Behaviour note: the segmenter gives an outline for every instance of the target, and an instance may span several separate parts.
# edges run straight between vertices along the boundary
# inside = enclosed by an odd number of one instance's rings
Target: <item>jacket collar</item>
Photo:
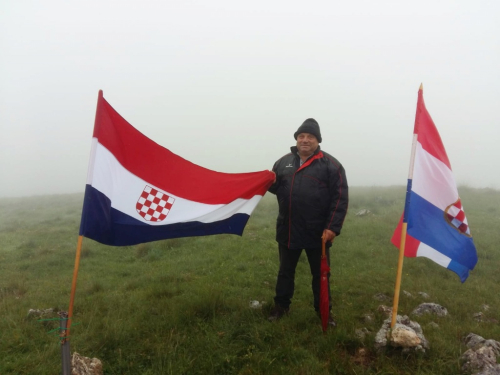
[[[319,144],[318,147],[312,155],[298,168],[296,172],[297,172],[305,168],[311,164],[315,159],[322,158],[323,154],[320,149],[320,148]],[[292,146],[291,149],[292,153],[298,158],[300,159],[300,157],[298,154],[298,150],[296,146]]]

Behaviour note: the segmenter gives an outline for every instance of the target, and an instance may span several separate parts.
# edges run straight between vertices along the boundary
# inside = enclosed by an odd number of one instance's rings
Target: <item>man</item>
[[[275,305],[269,317],[270,322],[276,320],[288,312],[294,292],[295,271],[301,252],[305,249],[312,276],[312,287],[314,298],[314,308],[319,314],[320,294],[320,270],[323,236],[327,243],[326,256],[330,265],[329,249],[335,237],[340,234],[348,206],[348,188],[344,168],[335,158],[320,149],[319,144],[322,140],[319,124],[316,120],[310,118],[305,120],[295,133],[296,146],[291,147],[291,152],[277,161],[272,168],[277,177],[269,191],[277,196],[279,207],[276,229],[276,237],[279,247],[279,270],[276,286]],[[335,323],[330,313],[329,324],[335,327]]]

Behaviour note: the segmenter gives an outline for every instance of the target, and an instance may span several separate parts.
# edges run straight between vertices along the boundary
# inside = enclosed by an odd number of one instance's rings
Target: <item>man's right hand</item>
[[[322,237],[323,241],[325,241],[325,243],[332,242],[336,236],[335,232],[332,231],[328,229],[324,229]]]

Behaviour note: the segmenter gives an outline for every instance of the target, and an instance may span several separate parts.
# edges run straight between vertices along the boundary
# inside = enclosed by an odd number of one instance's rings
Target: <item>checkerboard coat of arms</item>
[[[167,216],[170,211],[175,199],[160,191],[150,186],[146,186],[143,191],[136,204],[136,210],[146,221],[157,222],[163,221]]]
[[[461,233],[471,238],[470,230],[460,198],[457,201],[447,207],[444,214],[446,221]]]

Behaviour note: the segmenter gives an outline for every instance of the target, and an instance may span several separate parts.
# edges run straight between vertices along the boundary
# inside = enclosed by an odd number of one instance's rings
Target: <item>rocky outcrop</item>
[[[369,215],[372,213],[367,209],[363,209],[359,210],[356,214],[355,212],[355,216],[364,216]]]
[[[446,316],[448,313],[447,309],[442,306],[435,303],[423,303],[413,310],[411,314],[412,315],[420,316],[424,314],[433,314],[439,316]]]
[[[48,316],[54,313],[54,309],[52,308],[48,308],[50,309],[29,309],[27,316],[41,317]]]
[[[430,297],[427,293],[423,292],[418,292],[419,295],[424,299],[429,299]]]
[[[396,347],[400,347],[407,348],[416,347],[420,345],[422,341],[414,330],[407,326],[397,323],[391,332],[390,337],[390,342],[392,346]]]
[[[500,354],[500,342],[489,339],[488,340],[476,334],[471,333],[465,337],[464,342],[469,349],[461,356],[462,366],[462,370],[464,373],[478,375],[500,375],[500,364],[497,364],[497,358]]]
[[[385,305],[379,305],[377,309],[377,311],[378,311],[388,316],[391,316],[392,312],[392,307],[389,307]]]
[[[409,298],[413,298],[413,296],[410,292],[403,290],[402,292],[405,296]]]
[[[102,364],[100,360],[96,358],[90,358],[79,355],[77,352],[74,352],[71,360],[72,370],[72,375],[103,375],[103,371]]]
[[[493,351],[496,356],[500,356],[500,342],[490,339],[485,339],[482,337],[473,333],[470,333],[465,337],[464,342],[467,347],[471,349],[479,348],[484,346],[492,348]]]
[[[375,295],[374,294],[373,298],[379,301],[390,301],[391,299],[390,297],[383,293],[379,293]]]
[[[398,315],[393,329],[391,331],[391,318],[385,319],[375,338],[375,347],[381,349],[389,344],[394,347],[400,347],[406,349],[413,349],[421,351],[426,351],[424,350],[430,346],[427,340],[424,336],[420,325],[416,322],[412,321],[406,316],[402,316]]]

